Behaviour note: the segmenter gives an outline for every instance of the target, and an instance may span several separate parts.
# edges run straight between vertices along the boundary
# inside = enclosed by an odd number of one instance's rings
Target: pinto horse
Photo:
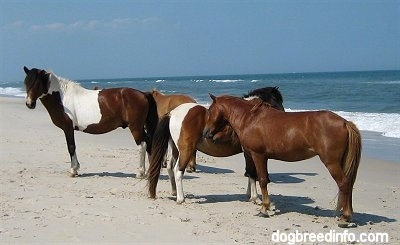
[[[267,216],[270,209],[270,202],[267,189],[266,163],[268,159],[273,159],[291,162],[303,160],[318,155],[339,187],[337,210],[344,209],[341,219],[342,223],[350,222],[353,213],[352,202],[352,195],[353,187],[356,177],[361,155],[361,139],[359,131],[354,123],[346,120],[334,113],[329,111],[291,112],[282,112],[262,103],[255,105],[239,98],[228,96],[216,97],[210,94],[213,101],[209,108],[209,116],[205,127],[204,134],[207,138],[213,138],[216,133],[228,123],[236,133],[245,152],[253,159],[262,193],[262,204],[261,213]]]
[[[100,90],[89,90],[82,87],[77,83],[58,76],[51,72],[35,68],[30,70],[26,67],[24,69],[26,75],[24,82],[26,87],[27,96],[26,105],[29,109],[34,109],[36,105],[36,100],[40,99],[50,115],[52,122],[64,132],[71,161],[70,177],[77,176],[80,165],[77,158],[75,141],[74,136],[74,130],[78,130],[91,134],[101,134],[109,132],[119,127],[125,128],[129,128],[137,145],[140,145],[140,164],[138,177],[145,175],[145,158],[146,150],[150,155],[151,147],[151,141],[158,121],[156,105],[151,93],[146,93],[130,88],[115,88]]]
[[[219,134],[219,140],[211,140],[203,137],[203,131],[208,115],[207,109],[205,107],[195,103],[186,103],[177,107],[168,114],[161,118],[158,125],[153,138],[153,150],[150,159],[150,164],[148,172],[148,185],[150,197],[155,199],[156,193],[156,189],[165,153],[166,153],[170,139],[171,139],[172,157],[171,161],[167,164],[167,169],[172,188],[172,194],[177,196],[177,202],[181,204],[184,200],[182,181],[182,176],[189,163],[194,159],[197,150],[214,157],[225,157],[234,155],[243,152],[239,141],[231,128],[227,126],[223,133]],[[252,91],[243,97],[251,100],[255,98],[260,98],[280,110],[283,110],[283,99],[277,87],[267,87]],[[257,192],[255,186],[255,181],[257,177],[253,165],[252,159],[245,155],[246,165],[246,174],[249,178],[249,183],[247,193],[250,197],[250,201],[257,202],[258,198]]]
[[[168,113],[174,109],[178,106],[185,103],[196,103],[196,101],[191,97],[187,95],[183,94],[174,94],[166,95],[154,89],[153,88],[152,94],[157,106],[157,111],[159,120],[163,115],[164,115]],[[191,172],[195,171],[196,157],[196,155],[194,155],[189,162],[188,166],[186,171]],[[165,162],[167,162],[167,155],[165,155]]]

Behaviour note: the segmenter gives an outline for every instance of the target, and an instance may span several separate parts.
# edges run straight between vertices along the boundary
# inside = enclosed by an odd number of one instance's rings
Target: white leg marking
[[[142,178],[144,177],[146,172],[145,163],[146,147],[147,145],[145,141],[142,141],[139,147],[139,152],[140,156],[139,163],[138,172],[136,176],[138,178]]]
[[[175,175],[175,179],[177,192],[177,203],[180,204],[184,202],[184,195],[182,182],[183,172],[181,171],[179,171],[179,158],[178,156],[177,163],[174,168]]]
[[[77,158],[76,151],[71,157],[71,162],[70,177],[76,177],[74,176],[78,175],[78,171],[80,167],[80,166],[79,162]]]
[[[174,159],[171,155],[171,158],[169,162],[167,164],[167,170],[169,178],[171,185],[172,190],[171,193],[172,196],[176,196],[177,194],[176,181],[175,183],[174,169],[176,162],[175,157]]]
[[[261,201],[258,196],[256,185],[256,180],[249,177],[248,180],[248,186],[247,193],[250,197],[249,201],[254,202],[252,203],[260,204],[261,202]]]

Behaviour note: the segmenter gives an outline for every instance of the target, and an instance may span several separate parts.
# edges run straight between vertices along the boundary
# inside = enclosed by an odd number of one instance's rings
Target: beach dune
[[[179,206],[170,194],[171,189],[165,170],[158,185],[157,200],[149,199],[146,186],[146,180],[135,178],[139,157],[138,150],[128,130],[119,129],[103,135],[91,135],[76,131],[77,156],[81,164],[80,176],[73,178],[68,177],[70,162],[63,132],[53,125],[47,112],[39,102],[35,111],[26,108],[24,99],[18,98],[0,97],[0,160],[1,165],[0,192],[0,244],[39,242],[37,243],[124,243],[240,243],[267,244],[273,242],[274,233],[312,232],[316,233],[343,232],[337,225],[336,211],[337,186],[318,158],[292,163],[269,160],[269,170],[272,183],[268,185],[271,199],[280,212],[269,218],[257,217],[259,206],[249,202],[246,194],[247,178],[243,177],[244,161],[242,154],[225,158],[216,158],[197,153],[198,172],[185,174],[183,182],[187,202]],[[353,194],[354,220],[359,227],[347,230],[357,236],[362,233],[386,233],[390,244],[400,244],[400,200],[399,163],[390,162],[362,157]]]

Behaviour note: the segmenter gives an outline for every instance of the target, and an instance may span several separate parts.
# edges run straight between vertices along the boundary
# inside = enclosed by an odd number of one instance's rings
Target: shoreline
[[[292,163],[270,160],[269,167],[272,182],[268,186],[271,199],[280,212],[269,218],[256,217],[259,206],[249,202],[246,194],[247,178],[243,177],[244,169],[244,159],[242,154],[224,158],[215,158],[199,153],[196,158],[199,165],[196,173],[185,174],[183,182],[186,200],[184,204],[178,205],[170,194],[171,190],[166,171],[162,171],[157,190],[157,199],[153,200],[147,197],[146,181],[135,177],[138,159],[138,150],[128,130],[118,129],[104,135],[91,135],[80,132],[75,133],[78,158],[81,164],[80,175],[74,179],[67,176],[70,164],[63,132],[53,125],[47,112],[39,101],[35,110],[27,109],[22,99],[0,97],[0,140],[1,144],[0,157],[1,162],[0,195],[0,242],[4,244],[27,243],[184,243],[208,244],[212,243],[233,244],[253,243],[258,244],[272,243],[272,234],[277,231],[289,233],[297,231],[327,233],[331,231],[344,232],[337,225],[335,207],[337,195],[337,187],[327,170],[317,157],[304,161]],[[400,203],[400,184],[398,178],[400,165],[396,162],[373,159],[363,154],[354,188],[353,203],[355,213],[353,218],[359,227],[347,231],[357,234],[379,232],[388,234],[390,244],[400,243]]]

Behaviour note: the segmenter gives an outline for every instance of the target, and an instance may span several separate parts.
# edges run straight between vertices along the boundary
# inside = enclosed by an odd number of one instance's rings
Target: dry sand
[[[170,193],[170,186],[164,169],[158,187],[158,199],[154,200],[147,198],[146,181],[134,177],[138,163],[138,151],[128,130],[119,129],[104,135],[92,135],[76,132],[77,155],[81,164],[80,177],[70,178],[67,174],[70,164],[63,131],[54,126],[40,102],[35,110],[25,108],[24,99],[0,97],[0,139],[1,149],[0,153],[1,175],[0,244],[39,243],[176,243],[272,244],[271,237],[275,230],[286,233],[301,232],[314,232],[318,233],[343,232],[345,229],[338,228],[335,210],[337,187],[327,171],[318,158],[295,163],[287,163],[271,160],[269,164],[272,183],[268,186],[272,201],[281,212],[270,218],[257,217],[258,206],[247,201],[246,190],[247,179],[243,177],[244,161],[242,154],[226,158],[215,158],[199,153],[196,159],[200,165],[196,173],[186,174],[183,182],[186,199],[185,204],[177,205]],[[399,163],[363,158],[360,165],[354,191],[354,220],[359,227],[347,230],[356,234],[376,232],[388,233],[390,244],[400,244],[400,201]]]

